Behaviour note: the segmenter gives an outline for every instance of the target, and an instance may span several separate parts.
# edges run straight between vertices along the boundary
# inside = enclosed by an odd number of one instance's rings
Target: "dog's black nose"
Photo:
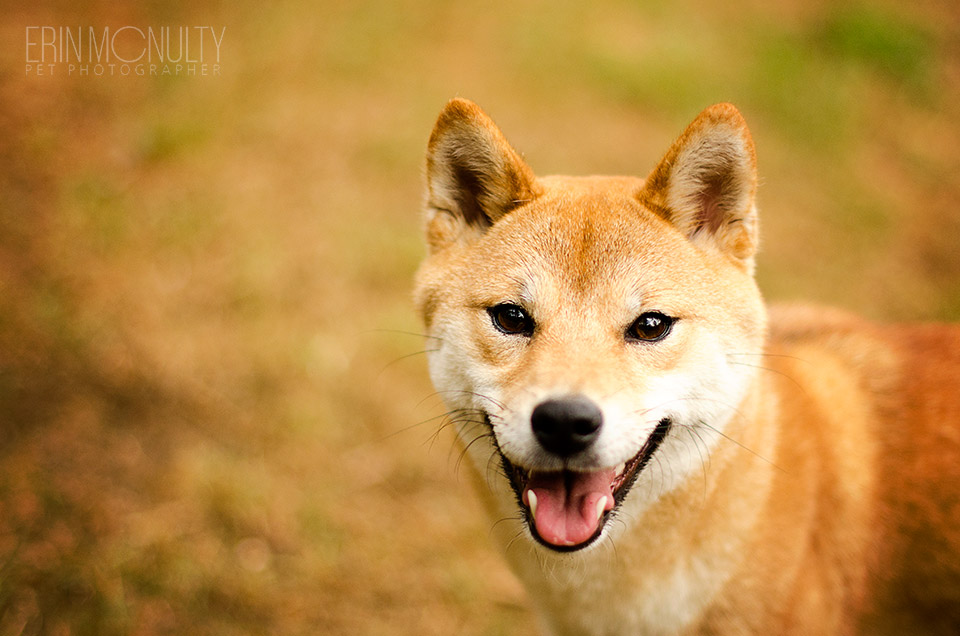
[[[599,435],[603,417],[599,407],[587,398],[580,396],[572,396],[563,398],[547,400],[534,408],[531,417],[532,428],[536,438],[545,450],[561,457],[569,457],[589,447]]]

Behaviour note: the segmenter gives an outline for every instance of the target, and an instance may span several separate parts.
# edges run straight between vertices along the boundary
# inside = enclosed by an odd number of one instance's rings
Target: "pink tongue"
[[[613,469],[588,473],[565,472],[534,474],[527,484],[528,491],[533,491],[536,498],[535,524],[538,535],[548,543],[560,546],[571,546],[585,542],[594,535],[599,524],[598,503],[605,496],[603,510],[612,510],[614,503],[611,485],[615,476]],[[529,505],[529,494],[524,492],[524,502]]]

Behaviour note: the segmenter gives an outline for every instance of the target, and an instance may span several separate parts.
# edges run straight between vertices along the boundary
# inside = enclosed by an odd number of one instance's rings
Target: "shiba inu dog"
[[[427,156],[426,235],[429,251],[416,279],[415,301],[434,349],[428,354],[431,378],[445,402],[509,563],[524,584],[548,634],[960,634],[960,330],[948,326],[872,324],[839,311],[799,306],[767,310],[752,276],[758,240],[754,144],[740,113],[728,103],[708,108],[687,128],[648,177],[537,177],[478,106],[456,98],[442,111],[430,138]]]

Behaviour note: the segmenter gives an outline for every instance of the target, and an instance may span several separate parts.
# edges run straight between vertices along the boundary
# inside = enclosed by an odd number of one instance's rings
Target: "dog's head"
[[[757,238],[755,157],[751,138],[740,114],[730,105],[716,105],[703,112],[678,139],[646,180],[623,177],[536,177],[491,120],[475,104],[457,98],[441,114],[428,144],[426,234],[430,252],[417,275],[416,302],[431,341],[429,358],[432,381],[450,409],[463,445],[492,491],[500,516],[517,519],[531,538],[553,551],[580,550],[624,526],[702,466],[745,395],[763,342],[766,315],[752,275]],[[626,524],[607,523],[618,515]]]

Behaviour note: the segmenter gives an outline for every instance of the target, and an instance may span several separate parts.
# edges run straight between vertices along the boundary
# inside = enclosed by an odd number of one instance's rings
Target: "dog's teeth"
[[[607,501],[608,500],[607,496],[603,496],[597,501],[596,508],[597,522],[603,515]]]
[[[622,463],[617,466],[615,473],[616,476],[621,476],[625,470],[626,466],[626,463]]]
[[[535,521],[536,517],[537,498],[533,490],[527,490],[527,496],[531,515]]]

